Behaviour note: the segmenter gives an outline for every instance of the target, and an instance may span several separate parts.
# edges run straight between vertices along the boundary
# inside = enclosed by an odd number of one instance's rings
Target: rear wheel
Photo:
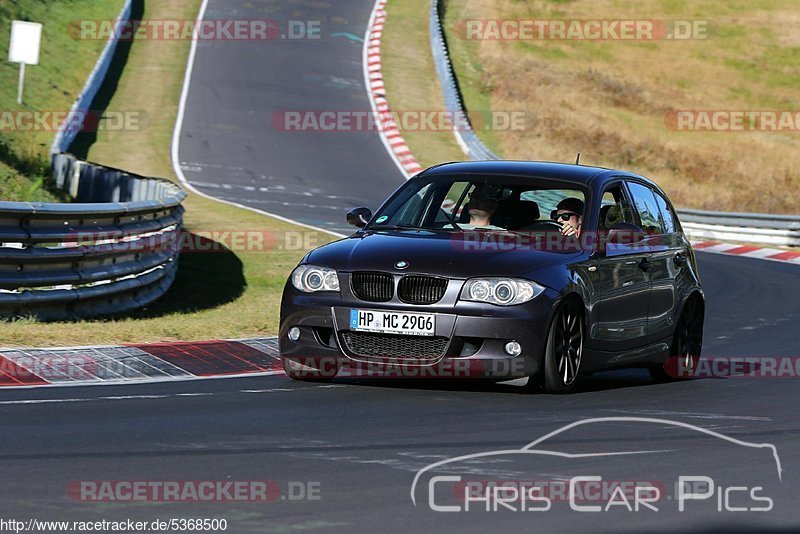
[[[651,375],[655,380],[662,381],[678,380],[691,378],[695,372],[701,355],[704,317],[703,306],[699,298],[690,298],[686,303],[676,326],[670,349],[670,356],[664,364],[651,367],[650,371]]]
[[[584,326],[582,318],[582,310],[580,304],[574,300],[569,300],[561,306],[551,325],[547,341],[544,360],[544,381],[545,391],[549,393],[566,393],[572,391],[580,371],[584,338]]]

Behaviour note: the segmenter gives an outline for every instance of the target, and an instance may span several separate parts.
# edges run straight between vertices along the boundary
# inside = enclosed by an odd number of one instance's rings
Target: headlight
[[[493,304],[506,306],[520,304],[531,300],[543,292],[544,288],[536,283],[527,280],[508,278],[475,278],[467,281],[461,291],[460,299],[468,301],[485,302]]]
[[[293,272],[291,276],[292,285],[298,290],[304,292],[331,291],[339,291],[340,287],[337,272],[333,269],[308,265],[299,265]]]

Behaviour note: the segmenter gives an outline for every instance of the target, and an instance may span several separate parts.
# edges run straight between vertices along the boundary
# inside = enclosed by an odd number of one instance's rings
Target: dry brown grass
[[[701,2],[674,0],[627,2],[600,0],[509,2],[498,0],[449,0],[446,22],[451,49],[468,107],[483,106],[487,98],[493,110],[524,110],[528,119],[526,130],[496,132],[495,146],[505,158],[573,161],[579,151],[585,164],[623,168],[649,176],[661,184],[679,206],[723,210],[798,213],[800,182],[800,133],[680,132],[667,129],[664,118],[667,111],[681,109],[744,110],[761,109],[800,110],[800,45],[795,30],[798,17],[796,0],[712,0]],[[637,42],[464,41],[452,30],[459,19],[517,19],[521,18],[554,19],[710,19],[711,35],[706,40]]]

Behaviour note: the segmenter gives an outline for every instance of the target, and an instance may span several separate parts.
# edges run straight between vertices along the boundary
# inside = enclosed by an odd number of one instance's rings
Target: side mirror
[[[353,209],[348,212],[346,217],[349,224],[358,228],[364,228],[369,221],[372,217],[372,213],[371,210],[365,207],[358,207]]]
[[[624,222],[617,222],[609,229],[606,240],[607,243],[622,244],[635,244],[640,242],[644,239],[645,233],[643,229],[635,224]]]

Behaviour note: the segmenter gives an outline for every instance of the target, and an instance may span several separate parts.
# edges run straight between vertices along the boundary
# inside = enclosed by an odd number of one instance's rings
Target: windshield
[[[448,231],[479,230],[512,231],[532,231],[552,229],[560,213],[570,212],[582,217],[585,204],[585,194],[578,188],[565,187],[565,183],[542,179],[511,177],[444,177],[439,176],[429,180],[420,179],[409,182],[406,188],[377,214],[368,228],[374,230],[403,228]]]

